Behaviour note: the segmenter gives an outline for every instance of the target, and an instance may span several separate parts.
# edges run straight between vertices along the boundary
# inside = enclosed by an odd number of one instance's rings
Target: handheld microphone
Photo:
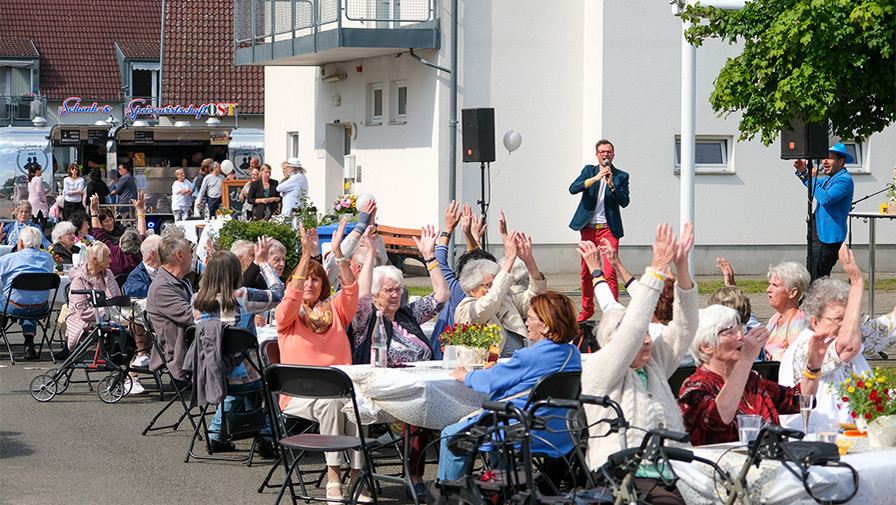
[[[606,157],[603,159],[603,163],[606,168],[610,168],[611,166],[610,158]],[[608,184],[609,182],[612,174],[609,173],[604,176]]]

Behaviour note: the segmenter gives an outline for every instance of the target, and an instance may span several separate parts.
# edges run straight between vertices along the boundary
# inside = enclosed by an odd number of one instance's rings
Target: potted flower
[[[840,402],[843,407],[851,410],[851,417],[856,420],[856,425],[860,427],[867,426],[870,441],[872,445],[889,447],[896,444],[896,396],[896,381],[886,376],[880,368],[875,368],[874,372],[865,371],[860,374],[853,373],[841,383],[834,385],[838,393]]]
[[[490,351],[497,356],[500,351],[497,347],[501,340],[501,329],[496,325],[481,325],[466,323],[457,323],[452,327],[447,325],[444,332],[440,335],[439,339],[443,345],[445,355],[450,356],[454,353],[459,364],[470,369],[481,367],[489,357]],[[453,351],[448,348],[454,347]]]
[[[339,197],[334,201],[333,206],[334,213],[338,216],[345,214],[356,216],[358,215],[358,211],[356,203],[359,195],[344,195]]]

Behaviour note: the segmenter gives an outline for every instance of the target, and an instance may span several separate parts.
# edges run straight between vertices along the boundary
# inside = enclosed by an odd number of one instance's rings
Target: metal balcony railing
[[[400,29],[434,21],[436,0],[235,0],[235,48],[242,48],[297,38],[332,29],[349,28],[389,28]]]
[[[46,116],[46,97],[40,96],[16,96],[0,95],[0,127],[9,126],[31,126],[31,121],[38,116]]]

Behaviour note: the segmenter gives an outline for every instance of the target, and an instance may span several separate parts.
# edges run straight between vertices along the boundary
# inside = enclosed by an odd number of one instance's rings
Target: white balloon
[[[356,207],[360,213],[361,209],[362,210],[367,201],[371,200],[375,201],[375,197],[369,193],[365,193],[360,195],[359,195],[356,201]]]
[[[519,148],[522,142],[522,137],[520,133],[514,130],[510,130],[505,133],[503,139],[503,143],[506,149],[510,152],[512,152]]]

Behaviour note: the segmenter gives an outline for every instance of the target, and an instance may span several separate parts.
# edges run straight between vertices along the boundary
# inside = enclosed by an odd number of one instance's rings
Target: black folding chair
[[[353,450],[362,451],[364,459],[364,465],[351,495],[350,503],[357,504],[364,483],[375,505],[377,501],[375,485],[373,480],[372,457],[369,449],[375,444],[366,440],[351,379],[340,369],[327,367],[274,364],[266,369],[265,380],[270,397],[270,403],[278,421],[275,427],[279,439],[279,443],[288,454],[291,461],[287,470],[286,476],[275,503],[278,504],[288,486],[293,500],[301,500],[334,501],[321,498],[309,496],[300,472],[296,472],[302,491],[301,497],[296,495],[293,483],[292,475],[305,453],[339,452]],[[355,422],[359,428],[357,437],[302,433],[297,435],[286,436],[285,426],[279,404],[272,399],[275,394],[307,399],[351,399],[355,419],[348,422]]]
[[[567,400],[578,400],[581,390],[581,371],[565,371],[548,374],[539,379],[533,387],[524,409],[528,412],[535,403],[550,399]],[[555,494],[560,494],[560,490],[554,481],[569,475],[572,466],[566,460],[568,455],[560,458],[541,453],[532,453],[534,467],[546,478],[545,482]],[[573,462],[586,465],[581,468],[587,473],[587,464],[584,459],[584,454],[573,453]],[[567,430],[575,426],[575,412],[570,412],[567,418]],[[577,451],[576,444],[573,444],[573,451]],[[574,441],[579,437],[573,436]],[[537,414],[537,410],[531,413]],[[587,427],[587,423],[582,426]]]
[[[229,390],[225,394],[235,396],[258,396],[257,408],[247,412],[231,413],[222,412],[221,428],[218,433],[222,439],[232,435],[255,434],[249,453],[244,457],[232,458],[213,456],[209,427],[206,418],[209,408],[213,404],[206,404],[201,407],[199,418],[184,461],[188,462],[191,457],[196,459],[245,462],[251,466],[261,432],[266,426],[265,420],[269,413],[264,404],[269,402],[263,379],[259,388],[236,393]],[[221,355],[238,355],[242,357],[241,361],[246,362],[263,378],[262,368],[258,362],[258,343],[256,335],[244,328],[233,326],[227,326],[222,329],[221,344]],[[200,436],[200,428],[204,433],[209,456],[199,456],[193,452],[195,442]],[[223,401],[217,408],[223,409]]]
[[[190,389],[192,384],[191,377],[187,376],[182,381],[175,378],[168,366],[166,355],[159,342],[148,314],[145,310],[143,316],[144,326],[151,338],[155,352],[162,359],[163,367],[157,372],[168,376],[174,389],[174,395],[167,404],[162,407],[145,428],[141,434],[145,436],[148,432],[169,429],[176,431],[183,420],[188,418],[195,432],[197,426],[194,418],[199,414],[193,414],[184,396]],[[163,426],[154,426],[156,422],[175,402],[179,402],[183,408],[183,412],[174,423]],[[187,346],[195,336],[195,327],[191,326],[186,329],[184,336]],[[160,400],[164,398],[162,391]]]
[[[38,359],[46,342],[52,361],[56,363],[50,344],[49,333],[50,317],[53,311],[53,305],[60,283],[60,277],[54,273],[21,273],[12,279],[9,289],[6,294],[6,302],[0,315],[0,332],[9,353],[11,364],[15,365],[15,362],[8,335],[12,333],[22,333],[22,331],[10,331],[11,326],[20,319],[33,320],[37,322],[36,335],[39,330],[42,334],[37,353]],[[10,315],[9,312],[13,290],[22,291],[52,291],[46,303],[37,313],[26,317]]]

